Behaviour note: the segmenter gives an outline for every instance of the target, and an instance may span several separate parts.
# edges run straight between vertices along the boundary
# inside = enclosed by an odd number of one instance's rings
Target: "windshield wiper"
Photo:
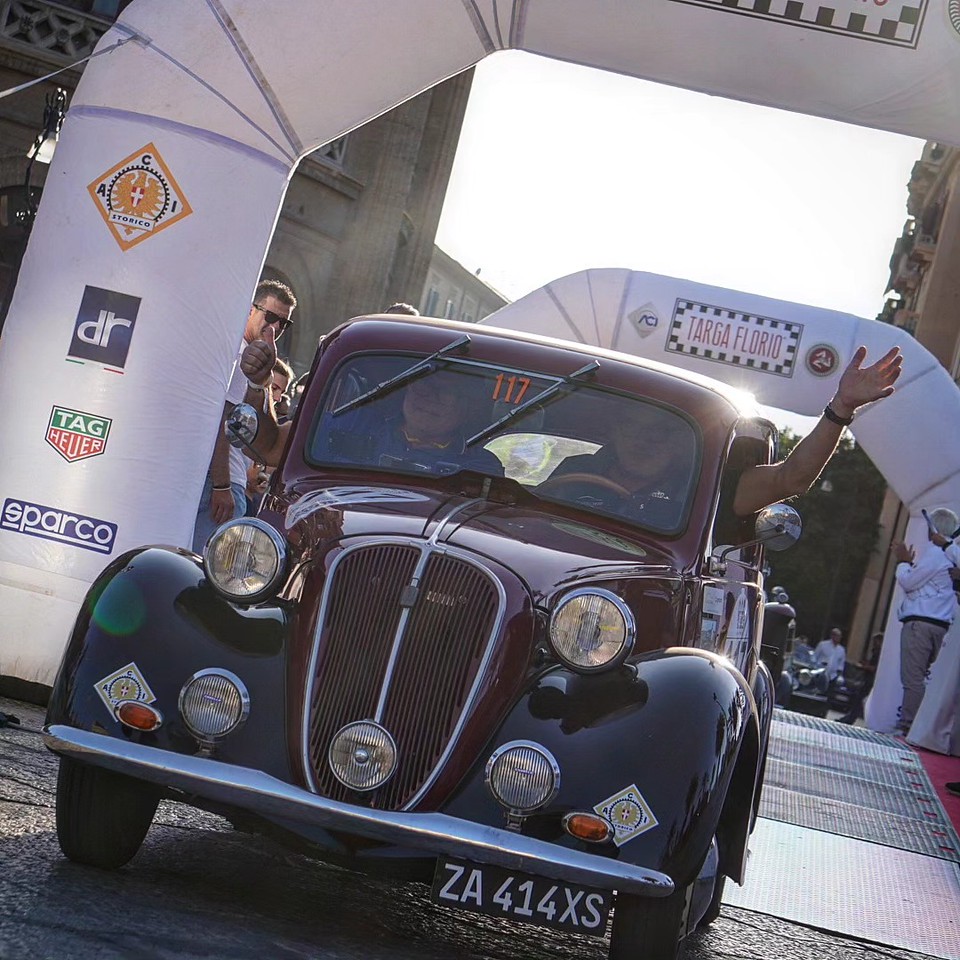
[[[378,384],[366,392],[343,404],[332,411],[332,416],[337,416],[369,401],[376,397],[393,389],[413,379],[430,370],[433,363],[439,360],[445,360],[449,354],[465,347],[471,342],[469,335],[464,335],[400,373]]]
[[[502,417],[466,440],[464,445],[468,447],[496,432],[500,427],[513,419],[522,415],[533,407],[541,405],[559,393],[561,388],[572,384],[572,382],[599,369],[598,361],[593,361],[570,374],[556,381],[537,395],[511,410]]]

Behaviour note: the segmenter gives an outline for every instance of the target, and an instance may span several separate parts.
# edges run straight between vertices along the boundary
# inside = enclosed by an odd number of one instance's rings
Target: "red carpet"
[[[945,788],[945,783],[960,781],[960,757],[953,757],[915,747],[911,747],[918,756],[935,789],[938,796],[955,830],[960,834],[960,796],[948,793]]]

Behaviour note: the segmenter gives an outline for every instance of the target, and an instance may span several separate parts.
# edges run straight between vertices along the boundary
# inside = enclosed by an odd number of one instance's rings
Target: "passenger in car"
[[[594,452],[565,458],[540,488],[544,493],[574,484],[578,475],[588,487],[592,476],[610,481],[601,488],[595,488],[588,494],[616,513],[660,527],[671,527],[678,523],[689,491],[696,445],[692,430],[675,416],[643,404],[620,404],[611,428],[609,441]]]

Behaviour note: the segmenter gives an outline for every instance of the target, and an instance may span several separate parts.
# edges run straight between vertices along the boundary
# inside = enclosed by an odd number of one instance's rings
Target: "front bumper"
[[[426,856],[452,856],[571,883],[651,897],[667,897],[675,890],[672,879],[665,874],[621,861],[595,856],[505,830],[438,813],[410,813],[372,810],[326,799],[253,769],[235,766],[211,759],[178,754],[54,723],[44,729],[45,744],[54,752],[94,766],[98,766],[252,812],[286,818],[424,851]]]

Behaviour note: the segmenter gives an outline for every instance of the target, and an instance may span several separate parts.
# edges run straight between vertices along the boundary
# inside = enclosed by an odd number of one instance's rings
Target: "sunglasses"
[[[284,317],[253,302],[252,307],[264,314],[267,324],[278,326],[278,336],[285,332],[287,328],[291,326],[294,322],[288,317]]]

